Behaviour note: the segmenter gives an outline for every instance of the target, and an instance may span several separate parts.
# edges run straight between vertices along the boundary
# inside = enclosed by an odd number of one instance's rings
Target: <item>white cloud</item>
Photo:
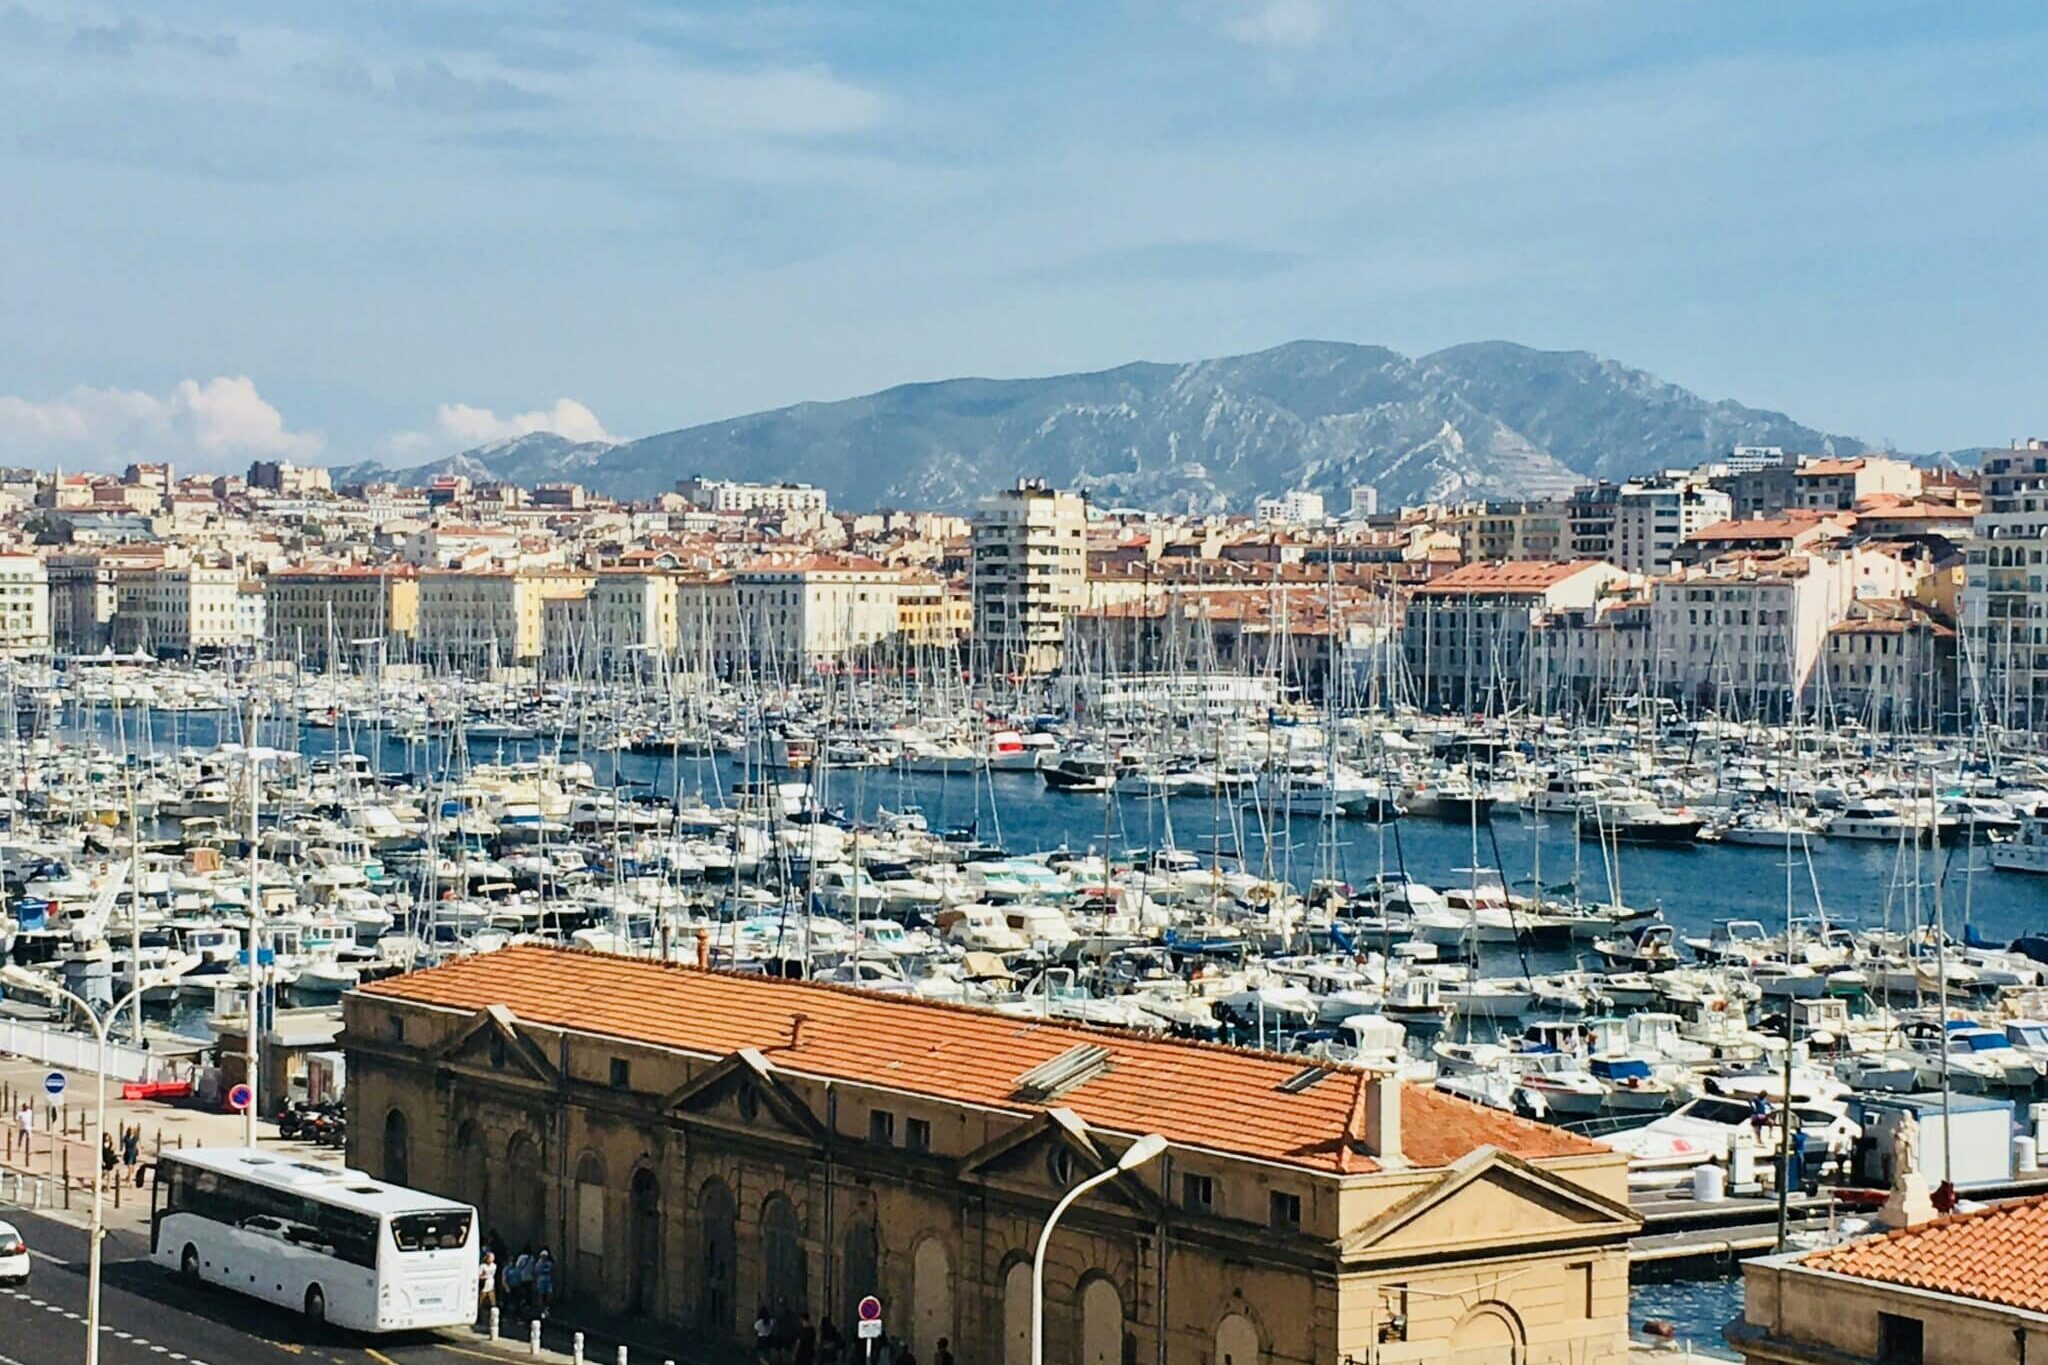
[[[551,408],[500,417],[490,409],[458,403],[439,405],[436,423],[441,433],[466,448],[541,431],[550,432],[576,442],[614,441],[594,412],[582,403],[570,398],[559,398]]]
[[[47,402],[0,394],[0,463],[46,467],[60,463],[72,468],[118,468],[132,461],[171,461],[224,471],[249,458],[312,459],[325,445],[320,433],[289,431],[279,410],[261,397],[251,378],[220,376],[203,382],[187,379],[163,396],[143,391],[81,386]]]
[[[439,404],[431,428],[395,433],[385,438],[381,445],[385,458],[422,461],[537,432],[549,432],[576,442],[616,442],[594,412],[582,402],[565,397],[556,400],[552,407],[502,416],[489,408],[462,403]]]
[[[1283,49],[1305,49],[1321,41],[1331,28],[1332,15],[1329,0],[1262,0],[1240,16],[1224,24],[1224,32],[1235,40],[1255,46]]]

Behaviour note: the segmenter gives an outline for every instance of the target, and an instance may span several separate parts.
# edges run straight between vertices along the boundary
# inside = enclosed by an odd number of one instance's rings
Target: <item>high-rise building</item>
[[[1731,517],[1730,496],[1688,476],[1629,481],[1616,495],[1611,561],[1633,574],[1660,574],[1670,572],[1681,544],[1694,532]]]
[[[973,523],[973,618],[978,638],[986,648],[990,665],[1000,671],[1040,673],[1056,670],[1063,660],[1066,620],[1086,603],[1086,501],[1078,494],[1056,490],[1040,480],[1022,480],[981,503]]]
[[[1983,502],[1975,521],[1976,535],[1967,552],[1967,577],[1962,601],[1965,632],[1960,687],[1979,715],[2000,724],[2031,730],[2048,719],[2048,440],[2036,438],[2008,450],[1987,452],[1980,466]]]

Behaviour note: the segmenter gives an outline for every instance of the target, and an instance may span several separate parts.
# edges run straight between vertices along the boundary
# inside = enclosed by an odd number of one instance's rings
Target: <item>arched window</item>
[[[1222,1319],[1216,1330],[1214,1365],[1259,1365],[1259,1340],[1256,1327],[1242,1314],[1231,1314]]]
[[[1454,1330],[1451,1343],[1451,1359],[1459,1365],[1522,1365],[1524,1338],[1519,1318],[1508,1305],[1488,1301],[1472,1309],[1459,1322]]]
[[[945,1243],[937,1236],[931,1236],[919,1243],[913,1256],[912,1313],[910,1339],[916,1354],[922,1360],[936,1360],[938,1340],[954,1336],[952,1287],[949,1257]]]
[[[879,1246],[875,1223],[869,1217],[862,1217],[848,1226],[843,1245],[842,1277],[843,1301],[841,1308],[842,1322],[855,1321],[855,1309],[860,1299],[870,1295],[879,1295]]]
[[[1120,1295],[1114,1285],[1105,1278],[1098,1277],[1087,1281],[1081,1296],[1081,1365],[1122,1365],[1124,1353],[1124,1320]]]
[[[761,1234],[764,1297],[771,1312],[780,1314],[784,1309],[799,1312],[807,1308],[807,1279],[805,1257],[796,1210],[785,1194],[771,1194],[762,1208]]]
[[[1019,1259],[1011,1265],[1005,1276],[1003,1310],[1003,1352],[1002,1365],[1030,1365],[1032,1340],[1035,1329],[1031,1305],[1032,1265],[1028,1259]]]
[[[388,1112],[384,1123],[383,1144],[383,1178],[386,1183],[402,1186],[410,1185],[409,1154],[409,1124],[402,1111],[394,1108]]]
[[[508,1148],[505,1185],[506,1194],[500,1211],[501,1229],[509,1248],[539,1247],[548,1240],[544,1235],[542,1214],[544,1185],[539,1147],[531,1137],[522,1133],[513,1138]]]
[[[699,1195],[698,1212],[697,1322],[700,1329],[716,1336],[730,1337],[735,1326],[736,1202],[729,1188],[721,1181],[714,1179],[706,1183]]]
[[[636,1314],[653,1315],[659,1311],[662,1258],[660,1183],[652,1170],[642,1166],[634,1172],[630,1188],[629,1309]]]
[[[575,1176],[572,1229],[577,1282],[589,1290],[603,1283],[603,1260],[606,1249],[606,1190],[604,1164],[595,1152],[586,1152],[578,1161]]]
[[[488,1162],[480,1129],[474,1120],[464,1121],[457,1131],[455,1161],[456,1186],[453,1192],[455,1197],[476,1205],[489,1220]]]

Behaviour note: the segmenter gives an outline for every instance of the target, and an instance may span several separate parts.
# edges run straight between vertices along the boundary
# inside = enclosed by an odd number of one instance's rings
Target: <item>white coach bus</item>
[[[360,1172],[245,1148],[164,1151],[158,1161],[151,1220],[151,1258],[188,1279],[218,1285],[303,1313],[309,1320],[367,1333],[473,1324],[477,1311],[479,1254],[475,1210],[467,1205],[370,1179]]]

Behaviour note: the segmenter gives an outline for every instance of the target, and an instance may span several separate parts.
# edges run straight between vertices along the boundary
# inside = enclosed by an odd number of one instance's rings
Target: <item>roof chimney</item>
[[[792,1016],[790,1027],[789,1048],[793,1050],[800,1046],[801,1033],[804,1025],[808,1020],[808,1016],[803,1013],[797,1013]]]
[[[1367,1082],[1364,1106],[1364,1140],[1371,1154],[1385,1167],[1405,1164],[1402,1148],[1401,1094],[1402,1084],[1397,1073],[1375,1073]]]

